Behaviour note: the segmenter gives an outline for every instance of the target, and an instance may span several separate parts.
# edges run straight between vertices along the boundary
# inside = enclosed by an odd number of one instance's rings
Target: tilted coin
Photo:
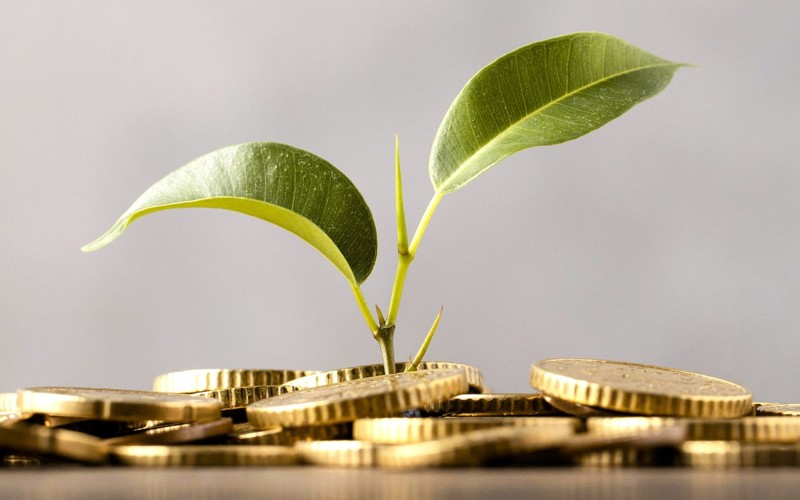
[[[252,445],[270,445],[291,446],[300,441],[310,441],[315,440],[324,441],[338,439],[349,439],[352,435],[352,424],[348,422],[338,424],[296,427],[290,428],[277,427],[270,429],[259,429],[247,424],[241,424],[228,436],[228,440],[231,444]]]
[[[104,439],[149,429],[163,424],[163,422],[150,420],[144,421],[125,421],[103,420],[57,416],[53,415],[35,414],[27,421],[34,423],[45,425],[47,427],[70,430],[84,433]]]
[[[530,426],[563,427],[575,433],[581,424],[580,419],[569,417],[455,417],[451,418],[424,417],[420,418],[369,418],[356,420],[353,425],[353,439],[380,444],[403,444],[434,440],[482,429],[506,426]]]
[[[290,390],[318,387],[343,382],[384,375],[385,371],[383,364],[373,364],[315,373],[289,381],[284,385]],[[483,392],[484,388],[483,376],[479,369],[469,365],[459,363],[432,361],[421,362],[418,368],[419,370],[438,369],[463,369],[470,387],[470,391]],[[396,363],[396,372],[403,373],[408,363]]]
[[[213,398],[220,401],[223,410],[227,410],[245,407],[252,403],[286,392],[280,385],[263,385],[261,386],[255,386],[239,387],[209,391],[205,391],[192,393],[192,396]]]
[[[240,387],[278,385],[284,384],[290,380],[317,372],[313,370],[256,369],[195,369],[168,373],[157,376],[154,381],[153,388],[156,392],[189,393],[226,389]]]
[[[795,466],[800,465],[800,447],[796,444],[743,443],[732,441],[690,441],[682,444],[681,451],[683,465],[700,468],[727,468],[750,467],[779,466]]]
[[[18,404],[21,410],[26,412],[101,420],[132,421],[155,420],[169,422],[182,422],[214,420],[220,417],[220,403],[214,399],[194,397],[178,394],[167,394],[154,392],[111,389],[60,387],[38,387],[18,390]]]
[[[614,449],[649,449],[680,446],[686,440],[686,427],[681,425],[674,425],[669,427],[645,429],[632,429],[612,435],[608,435],[585,433],[573,435],[559,443],[549,451],[555,456],[573,459],[578,458],[586,454]]]
[[[437,369],[378,376],[296,391],[262,400],[247,407],[248,422],[258,427],[266,428],[278,425],[288,427],[336,423],[354,420],[358,418],[387,416],[449,398],[467,391],[466,377],[463,370],[451,369]]]
[[[589,406],[578,403],[571,402],[561,399],[549,396],[544,396],[545,401],[558,411],[577,417],[584,418],[626,415],[619,413],[601,409],[596,407]]]
[[[533,453],[539,450],[551,448],[562,442],[574,433],[567,427],[555,427],[535,426],[533,427],[501,427],[474,431],[441,439],[416,443],[386,446],[380,450],[378,460],[381,466],[395,468],[409,468],[455,466],[475,466],[500,457],[505,458]]]
[[[589,418],[586,423],[588,433],[608,435],[628,432],[632,430],[643,430],[661,428],[679,425],[686,427],[686,439],[691,440],[727,440],[747,442],[782,443],[790,443],[800,441],[800,419],[777,417],[743,417],[736,419],[705,419],[683,418],[647,417],[619,417],[615,418]]]
[[[205,440],[217,437],[226,436],[231,430],[233,426],[232,421],[228,418],[222,418],[217,420],[198,423],[168,424],[127,435],[105,439],[104,444],[108,446],[137,445],[162,445],[187,443]]]
[[[757,409],[761,406],[768,405],[772,405],[781,404],[779,403],[757,402],[753,402],[751,409],[751,411],[746,415],[751,416],[757,416]]]
[[[111,458],[116,463],[127,465],[157,467],[180,466],[255,466],[278,465],[291,465],[297,463],[297,456],[293,447],[275,446],[200,445],[148,446],[140,445],[114,447],[111,451]]]
[[[0,448],[17,452],[50,455],[82,462],[96,464],[105,462],[107,455],[107,448],[99,438],[74,431],[49,428],[41,425],[24,422],[17,422],[0,425]]]
[[[739,417],[750,411],[752,404],[752,394],[747,389],[734,383],[700,374],[669,368],[631,363],[591,359],[577,359],[550,359],[534,363],[531,368],[531,385],[547,395],[571,402],[618,412],[651,415],[721,418]]]
[[[540,394],[485,394],[463,394],[447,400],[427,406],[422,409],[423,414],[433,416],[459,415],[482,416],[552,416],[563,414],[546,401],[544,396]]]
[[[373,443],[349,440],[338,440],[336,441],[309,441],[296,443],[295,447],[302,462],[318,465],[341,467],[372,467],[378,465],[378,453],[382,446]]]
[[[764,403],[755,408],[755,412],[757,416],[800,416],[800,404],[772,404]]]

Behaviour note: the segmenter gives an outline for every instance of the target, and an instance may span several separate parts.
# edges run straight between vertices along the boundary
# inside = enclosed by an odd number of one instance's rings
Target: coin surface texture
[[[373,364],[315,373],[289,381],[285,385],[291,390],[316,387],[377,376],[385,374],[384,366],[380,364]],[[433,361],[424,361],[418,366],[418,370],[441,369],[464,369],[471,392],[483,392],[485,388],[482,372],[475,367],[460,363]],[[396,372],[403,373],[408,363],[396,363]]]
[[[379,464],[379,453],[381,449],[380,445],[368,442],[349,440],[336,440],[332,441],[312,441],[298,442],[295,446],[301,461],[310,464],[339,467],[372,467]]]
[[[800,404],[785,404],[763,403],[756,407],[755,408],[755,414],[758,416],[764,415],[775,416],[800,416]]]
[[[773,443],[791,443],[800,441],[800,419],[770,416],[760,417],[748,417],[733,419],[706,419],[688,418],[640,417],[590,418],[586,423],[588,433],[611,435],[628,432],[632,430],[642,430],[662,428],[680,425],[686,427],[686,439],[707,441],[714,440]]]
[[[281,385],[293,379],[317,372],[313,370],[256,369],[195,369],[168,373],[157,376],[154,380],[153,389],[158,392],[189,393],[226,389],[240,387],[275,385]]]
[[[248,422],[258,427],[267,428],[277,425],[287,427],[324,424],[352,421],[358,418],[388,416],[446,399],[467,391],[466,375],[462,369],[439,369],[378,376],[296,391],[262,400],[247,407]]]
[[[531,453],[556,446],[573,435],[573,430],[566,427],[499,427],[466,433],[432,441],[388,446],[380,450],[378,460],[381,466],[396,468],[442,467],[447,466],[476,466],[498,457],[507,458]]]
[[[159,467],[176,466],[245,466],[290,465],[296,463],[297,457],[295,450],[291,447],[273,446],[201,445],[148,446],[133,445],[114,447],[111,452],[111,456],[114,462],[126,465]]]
[[[556,409],[540,394],[497,394],[485,393],[483,394],[463,394],[455,397],[423,408],[423,414],[431,416],[446,416],[451,415],[474,416],[552,416],[559,415],[563,413]]]
[[[263,386],[253,386],[239,387],[209,391],[204,391],[192,393],[192,396],[213,398],[220,401],[223,410],[243,408],[254,402],[274,396],[286,392],[280,385],[265,385]]]
[[[75,431],[50,428],[41,425],[24,422],[17,422],[0,425],[0,449],[11,450],[15,452],[20,452],[55,456],[86,463],[97,464],[105,462],[107,455],[108,449],[99,438]]]
[[[423,417],[419,418],[369,418],[356,420],[353,425],[353,439],[382,444],[403,444],[434,440],[478,430],[496,427],[533,426],[556,427],[563,427],[573,432],[577,431],[581,423],[579,419],[570,417],[456,417],[452,418]]]
[[[198,423],[167,424],[162,426],[104,440],[104,444],[111,446],[136,445],[163,445],[189,443],[227,435],[232,429],[233,425],[230,418],[222,418],[217,420]]]
[[[167,394],[155,392],[107,389],[61,387],[37,387],[18,390],[18,405],[22,411],[69,417],[103,420],[126,421],[138,421],[153,420],[169,422],[182,422],[216,420],[220,417],[221,406],[218,401],[208,398],[193,397],[180,394]]]
[[[548,359],[533,364],[531,368],[531,385],[546,394],[566,401],[613,411],[636,414],[714,418],[730,418],[742,416],[752,409],[752,395],[747,389],[734,383],[705,375],[670,368],[623,362],[575,358],[571,359]]]

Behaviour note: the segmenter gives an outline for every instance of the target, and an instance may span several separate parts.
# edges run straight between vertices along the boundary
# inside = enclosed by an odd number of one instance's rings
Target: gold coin
[[[157,376],[154,381],[153,390],[159,392],[182,393],[191,393],[227,389],[241,387],[277,385],[284,384],[290,380],[317,372],[312,370],[253,369],[196,369],[169,373]]]
[[[800,416],[800,404],[784,404],[764,403],[755,408],[755,412],[757,416]]]
[[[140,445],[119,446],[112,449],[111,456],[115,463],[127,465],[156,467],[179,466],[247,466],[290,465],[295,464],[297,460],[296,452],[292,447],[274,446],[203,445],[146,446]]]
[[[613,412],[589,406],[571,402],[548,396],[544,396],[545,401],[549,404],[556,410],[572,416],[583,418],[611,416],[625,415],[617,412]]]
[[[373,364],[315,373],[289,381],[285,385],[288,390],[293,390],[316,387],[384,375],[385,371],[383,364]],[[467,381],[471,391],[483,392],[484,388],[483,376],[479,369],[472,366],[458,363],[430,361],[420,363],[418,370],[441,369],[463,369],[467,377]],[[408,363],[396,363],[396,372],[403,373]]]
[[[449,369],[438,369],[378,376],[296,391],[262,400],[247,407],[248,422],[262,429],[277,426],[290,427],[344,422],[366,417],[390,416],[411,408],[416,408],[452,397],[467,390],[466,377],[463,370]]]
[[[17,452],[50,455],[82,462],[97,464],[105,462],[107,455],[107,448],[99,438],[74,431],[49,428],[41,425],[24,422],[17,422],[0,425],[0,448]]]
[[[742,416],[751,410],[753,396],[747,389],[731,382],[691,372],[656,366],[591,359],[550,359],[537,362],[531,366],[531,385],[547,395],[570,402],[618,412],[651,415],[715,418],[730,418]]]
[[[167,424],[131,434],[107,439],[103,442],[108,446],[139,445],[163,445],[189,443],[227,435],[233,427],[232,421],[228,418],[222,418],[217,420],[199,423]]]
[[[372,467],[378,465],[378,453],[382,446],[373,443],[347,440],[337,440],[335,441],[311,441],[299,442],[294,445],[302,462],[311,464],[338,467]]]
[[[588,432],[607,435],[611,435],[632,430],[642,430],[680,425],[686,426],[687,440],[717,440],[774,443],[788,443],[800,441],[800,419],[795,419],[779,417],[744,417],[737,419],[703,419],[681,418],[645,417],[619,417],[617,418],[589,418],[586,423]]]
[[[795,466],[800,465],[800,449],[798,445],[755,443],[743,443],[732,441],[690,441],[682,444],[681,451],[683,464],[691,467],[704,468],[729,468],[775,466]]]
[[[380,444],[403,444],[434,440],[478,430],[506,426],[529,426],[564,427],[573,432],[577,431],[581,423],[579,419],[568,417],[478,417],[426,418],[370,418],[356,420],[353,425],[353,436],[355,440],[365,441]]]
[[[502,427],[480,430],[436,440],[416,443],[387,446],[380,449],[378,460],[379,465],[392,468],[409,468],[455,466],[477,466],[494,459],[511,457],[529,454],[556,446],[573,434],[573,430],[565,426],[536,426],[532,427]]]
[[[756,402],[753,402],[751,409],[751,411],[746,415],[751,416],[757,416],[757,409],[761,406],[768,405],[772,405],[781,404],[779,403],[778,403]]]
[[[552,416],[563,414],[546,401],[543,395],[539,394],[463,394],[447,400],[424,407],[422,412],[426,415],[437,416],[457,415],[482,416]]]
[[[239,424],[229,436],[227,440],[233,444],[250,445],[268,445],[291,446],[300,441],[309,441],[316,440],[323,441],[350,438],[352,434],[352,424],[348,422],[339,424],[297,427],[290,428],[276,427],[269,429],[259,429],[247,424]]]
[[[100,420],[131,421],[158,420],[168,422],[181,422],[214,420],[220,418],[220,403],[214,399],[194,397],[178,394],[167,394],[154,392],[106,389],[59,387],[38,387],[18,390],[18,403],[21,410],[25,412]]]
[[[220,401],[223,410],[243,408],[252,403],[286,392],[280,385],[264,385],[262,386],[256,386],[240,387],[210,391],[205,391],[192,393],[192,396],[213,398]]]
[[[678,464],[678,449],[686,439],[686,426],[676,425],[660,428],[638,429],[632,428],[614,435],[592,434],[582,434],[574,436],[555,451],[553,455],[584,466],[657,466]]]

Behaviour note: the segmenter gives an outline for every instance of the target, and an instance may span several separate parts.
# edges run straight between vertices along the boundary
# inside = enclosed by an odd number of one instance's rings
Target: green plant
[[[249,143],[226,147],[199,158],[166,176],[144,192],[105,234],[82,249],[88,251],[99,249],[118,237],[133,220],[149,213],[172,208],[202,207],[232,210],[263,219],[285,228],[311,244],[334,264],[349,282],[362,315],[380,347],[386,372],[394,372],[393,336],[407,273],[428,225],[442,197],[461,188],[506,157],[525,148],[561,143],[587,134],[664,89],[680,65],[641,50],[613,36],[599,33],[576,33],[524,46],[503,56],[479,71],[463,88],[449,108],[437,132],[430,155],[429,172],[435,192],[410,241],[405,220],[399,154],[396,142],[395,154],[398,257],[396,275],[386,315],[377,307],[374,317],[360,287],[373,268],[377,252],[377,235],[371,213],[359,191],[345,175],[321,158],[291,146],[275,143]],[[407,369],[413,370],[422,359],[442,315],[440,310],[418,353]]]

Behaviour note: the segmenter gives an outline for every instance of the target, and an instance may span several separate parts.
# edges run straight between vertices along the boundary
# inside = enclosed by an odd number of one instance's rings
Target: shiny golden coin
[[[550,359],[537,362],[531,366],[531,385],[547,395],[570,402],[618,412],[651,415],[715,418],[730,418],[742,416],[751,410],[752,398],[750,391],[734,383],[704,375],[669,368],[630,363],[590,359]]]
[[[293,390],[317,387],[366,378],[385,375],[383,364],[373,364],[316,373],[292,380],[285,384],[288,390]],[[418,370],[441,369],[463,369],[467,377],[467,381],[471,391],[483,392],[484,388],[483,376],[479,369],[469,365],[447,362],[428,361],[420,363]],[[398,373],[404,372],[408,363],[396,363],[396,369]]]
[[[146,446],[133,445],[114,447],[111,453],[112,460],[116,463],[127,465],[155,467],[184,466],[255,466],[278,465],[291,465],[297,463],[297,456],[293,447],[273,446],[204,445]]]
[[[259,401],[247,407],[248,422],[262,429],[277,426],[289,427],[339,423],[366,417],[390,416],[411,408],[416,408],[452,397],[467,390],[466,377],[463,370],[451,369],[439,369],[378,376],[296,391]]]
[[[613,412],[589,406],[571,402],[549,396],[544,396],[545,401],[553,407],[557,411],[570,415],[581,418],[612,416],[626,415],[617,412]]]
[[[478,430],[507,426],[528,426],[563,427],[574,433],[579,429],[581,422],[578,418],[564,417],[482,417],[426,418],[370,418],[356,420],[353,425],[353,439],[380,444],[401,444],[421,442],[434,440]]]
[[[667,427],[644,429],[628,429],[615,435],[587,434],[575,435],[554,451],[551,459],[566,459],[571,463],[587,466],[642,466],[673,465],[678,463],[678,448],[685,442],[686,428],[680,424]]]
[[[800,404],[770,404],[764,403],[755,408],[755,412],[757,416],[787,416],[791,417],[800,416]]]
[[[465,415],[474,416],[554,416],[563,414],[547,402],[542,394],[485,394],[464,394],[423,408],[423,414],[431,416]]]
[[[716,440],[773,443],[790,443],[800,441],[800,419],[795,419],[779,417],[744,417],[737,419],[703,419],[681,418],[645,417],[620,417],[616,418],[589,418],[586,423],[588,432],[606,435],[613,435],[634,430],[643,430],[668,427],[678,425],[686,426],[687,440]]]
[[[107,455],[107,448],[99,438],[74,431],[50,428],[40,425],[23,422],[17,422],[0,425],[0,448],[16,452],[49,455],[87,463],[97,464],[105,462]]]
[[[240,387],[210,391],[205,391],[193,393],[192,396],[213,398],[220,401],[223,410],[243,408],[254,402],[287,392],[280,385],[264,385],[262,386],[256,386]]]
[[[198,423],[174,424],[167,424],[131,434],[107,439],[103,443],[108,446],[139,445],[166,445],[187,443],[205,440],[217,437],[225,436],[232,430],[233,424],[229,418],[222,418],[217,420]]]
[[[348,440],[338,440],[336,441],[309,441],[296,443],[295,447],[302,462],[311,464],[338,467],[372,467],[378,465],[378,456],[381,446],[373,443]]]
[[[196,369],[169,373],[157,376],[154,381],[153,390],[159,392],[182,393],[190,393],[219,390],[241,387],[279,385],[286,383],[290,380],[317,372],[312,370],[255,369]]]
[[[703,468],[727,468],[750,467],[788,466],[795,466],[800,465],[800,449],[798,445],[755,443],[743,443],[732,441],[691,441],[683,444],[681,450],[683,464],[690,467]]]
[[[33,413],[100,420],[131,421],[155,420],[169,422],[182,422],[214,420],[220,418],[220,403],[214,399],[194,397],[178,394],[167,394],[154,392],[106,389],[59,387],[38,387],[18,390],[18,405],[22,411]]]
[[[476,466],[498,458],[508,458],[529,454],[554,447],[568,439],[574,432],[565,426],[557,427],[536,426],[534,427],[502,427],[480,430],[432,441],[388,446],[380,449],[378,460],[380,466],[395,468],[406,468],[460,466]]]
[[[277,427],[270,429],[258,429],[248,424],[239,424],[228,437],[228,441],[232,444],[251,445],[266,445],[291,446],[300,441],[324,441],[338,439],[349,439],[352,435],[352,424],[348,422],[337,424],[287,428]]]

